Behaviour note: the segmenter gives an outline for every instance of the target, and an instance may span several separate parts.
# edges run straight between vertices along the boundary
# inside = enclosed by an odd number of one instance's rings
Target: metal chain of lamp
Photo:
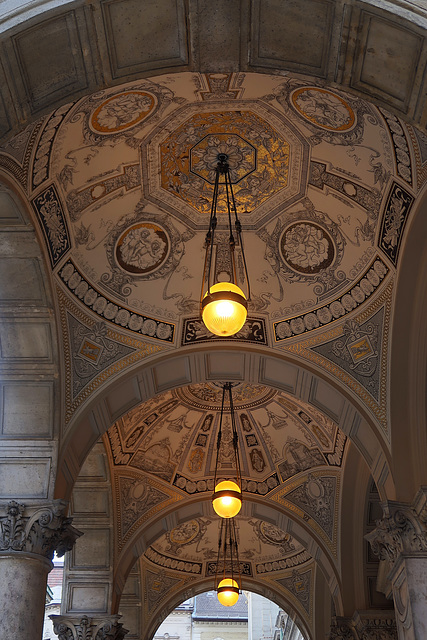
[[[238,600],[241,588],[241,579],[235,523],[234,517],[239,513],[242,503],[242,490],[241,475],[238,445],[238,438],[232,393],[232,382],[227,382],[223,386],[220,420],[217,438],[217,447],[214,483],[214,493],[212,497],[213,508],[221,520],[215,580],[215,588],[219,602],[225,606],[233,606]],[[222,440],[222,428],[227,395],[228,400],[232,433],[232,442],[234,457],[234,471],[232,479],[218,481],[218,469]]]
[[[201,313],[203,322],[209,331],[215,335],[224,337],[233,335],[240,331],[246,321],[248,304],[250,297],[250,287],[242,238],[242,228],[238,215],[231,180],[227,154],[220,152],[215,173],[215,179],[209,227],[206,237],[206,249],[202,283],[201,300]],[[213,266],[213,251],[216,227],[218,223],[217,214],[218,194],[221,186],[225,192],[225,198],[227,206],[229,234],[229,249],[231,265],[230,282],[217,282],[215,276],[215,270]],[[247,287],[247,296],[237,284],[237,275],[235,255],[236,241],[233,232],[233,213],[234,215],[234,227],[240,247],[244,268]],[[207,290],[204,294],[206,280],[207,282]]]
[[[221,519],[221,525],[219,537],[215,582],[215,588],[219,602],[225,606],[233,606],[238,600],[241,589],[241,576],[235,522],[233,518]]]
[[[228,519],[233,517],[239,513],[242,503],[242,489],[240,464],[238,446],[238,438],[232,393],[232,383],[228,382],[223,385],[222,403],[221,407],[220,422],[217,437],[217,448],[215,468],[214,487],[214,492],[212,498],[213,507],[216,513],[222,518]],[[224,480],[218,481],[218,465],[220,456],[222,439],[222,428],[225,409],[226,398],[227,394],[229,406],[232,435],[232,442],[234,458],[234,467],[233,478]]]

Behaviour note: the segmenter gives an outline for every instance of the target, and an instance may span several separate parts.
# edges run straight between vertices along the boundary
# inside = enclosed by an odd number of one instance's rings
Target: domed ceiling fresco
[[[288,75],[184,72],[144,79],[104,90],[60,107],[31,125],[0,148],[0,167],[10,175],[29,202],[50,263],[55,301],[59,313],[65,379],[62,436],[66,438],[81,413],[105,383],[160,355],[234,345],[291,358],[338,381],[350,398],[357,398],[386,448],[390,446],[386,375],[391,305],[404,230],[409,223],[414,201],[427,180],[427,138],[391,113],[341,91]],[[214,574],[218,524],[209,505],[215,468],[215,444],[224,379],[165,390],[115,419],[101,441],[107,456],[114,514],[113,571],[123,582],[134,564],[145,593],[143,620],[152,627],[178,597],[206,587]],[[236,381],[233,387],[243,478],[244,507],[237,526],[243,573],[250,585],[264,584],[270,597],[283,596],[306,631],[314,628],[313,587],[321,569],[337,603],[341,555],[339,523],[346,461],[354,446],[327,412],[282,390],[254,383]],[[224,339],[211,335],[201,322],[199,312],[205,238],[208,227],[215,166],[219,152],[228,154],[252,292],[246,325],[236,336]],[[214,267],[219,280],[230,280],[231,264],[225,246],[228,236],[224,201],[220,196]],[[230,469],[231,417],[226,409],[220,472]],[[244,505],[267,505],[292,519],[261,517]],[[135,547],[148,523],[164,516],[167,525]],[[240,246],[236,247],[239,279],[245,279]],[[185,506],[189,510],[170,524],[167,516]]]
[[[228,154],[243,234],[252,292],[247,323],[238,335],[230,339],[294,352],[337,375],[360,396],[386,432],[385,393],[381,380],[381,362],[386,355],[387,307],[403,234],[415,196],[426,178],[426,142],[421,133],[399,121],[397,117],[355,97],[289,77],[249,74],[204,74],[180,73],[140,81],[103,91],[58,109],[3,146],[1,164],[13,172],[30,198],[44,237],[62,306],[69,383],[67,391],[67,419],[100,381],[117,369],[120,360],[125,366],[160,351],[216,340],[200,322],[199,307],[205,236],[209,221],[213,174],[219,151]],[[229,279],[231,266],[222,242],[226,236],[226,220],[221,199],[214,268],[220,279]],[[245,279],[240,252],[237,248],[240,279]],[[81,314],[92,319],[82,324]]]

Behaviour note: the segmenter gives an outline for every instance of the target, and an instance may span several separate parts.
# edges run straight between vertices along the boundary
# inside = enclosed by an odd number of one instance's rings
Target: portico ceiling
[[[308,637],[324,631],[328,597],[341,615],[354,588],[368,608],[376,591],[362,537],[367,526],[366,496],[373,477],[383,498],[394,491],[394,452],[390,416],[390,338],[397,282],[406,236],[427,181],[427,152],[423,31],[427,17],[420,3],[399,2],[399,19],[379,3],[311,1],[296,3],[254,2],[222,4],[215,16],[210,4],[167,2],[171,14],[150,2],[143,20],[140,2],[103,2],[87,5],[61,3],[44,23],[35,17],[21,33],[15,25],[10,32],[0,125],[5,136],[0,151],[4,218],[8,233],[26,225],[22,202],[35,228],[50,282],[52,301],[43,302],[57,321],[37,333],[37,309],[33,321],[34,344],[48,343],[49,357],[58,364],[61,401],[50,391],[52,431],[60,441],[56,495],[69,498],[75,481],[70,512],[84,533],[69,560],[67,602],[70,612],[79,611],[78,589],[94,584],[92,608],[101,607],[128,610],[137,599],[144,614],[134,623],[142,635],[153,632],[165,612],[191,594],[211,587],[218,524],[210,507],[222,382],[233,381],[245,497],[238,532],[247,585],[293,610]],[[205,238],[209,220],[213,172],[219,151],[228,155],[244,240],[252,292],[246,325],[234,338],[222,339],[210,335],[198,317]],[[56,56],[42,80],[29,52],[42,33],[51,37],[40,44],[40,59],[59,51],[58,40],[68,33],[69,57]],[[22,279],[22,300],[30,298],[40,271],[27,259],[25,279],[11,262],[10,275]],[[221,279],[230,278],[230,259],[217,243],[214,268]],[[220,198],[218,240],[226,238],[224,207]],[[13,340],[29,347],[17,322]],[[20,99],[13,118],[10,105],[13,91]],[[230,442],[229,416],[226,412],[224,440]],[[16,68],[19,79],[12,88],[9,71]],[[92,558],[85,545],[98,551],[103,561]],[[293,35],[297,26],[304,35],[304,45]],[[222,470],[228,469],[227,451],[219,462]],[[290,4],[281,33],[284,4]],[[237,246],[239,274],[245,273]],[[394,63],[399,46],[406,52]],[[359,560],[366,568],[355,576]],[[131,576],[139,586],[131,591]]]

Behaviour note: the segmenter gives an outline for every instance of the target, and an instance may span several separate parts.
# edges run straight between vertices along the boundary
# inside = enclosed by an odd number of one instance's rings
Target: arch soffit
[[[279,529],[286,532],[307,550],[316,566],[320,570],[329,589],[337,611],[342,611],[341,580],[337,564],[337,558],[333,558],[332,554],[315,534],[301,522],[293,520],[290,513],[285,513],[285,509],[276,504],[271,504],[256,502],[247,495],[242,507],[241,516],[248,518],[254,518],[272,524]],[[181,524],[197,518],[212,516],[212,510],[210,506],[210,496],[206,498],[173,506],[166,514],[164,509],[159,516],[138,529],[121,553],[119,560],[115,568],[114,577],[115,590],[113,598],[113,611],[117,608],[127,578],[137,558],[143,557],[148,548],[167,532]],[[260,595],[265,595],[265,589],[274,584],[274,580],[265,581],[261,575],[249,577],[254,585],[258,585]],[[196,578],[194,582],[196,589],[200,585],[206,588],[206,578]],[[213,585],[211,580],[208,589]],[[245,585],[248,577],[245,576]]]
[[[295,604],[273,585],[269,584],[267,589],[256,582],[248,582],[246,590],[256,593],[274,602],[292,617],[299,628],[309,640],[313,640],[314,636],[314,629],[310,629],[304,620],[299,611],[296,610]],[[210,590],[213,585],[206,580],[195,586],[190,595],[184,590],[166,602],[162,608],[160,615],[153,616],[145,630],[145,640],[151,637],[153,637],[158,627],[173,610],[182,603],[184,598],[192,597]]]
[[[85,459],[94,443],[106,432],[115,421],[133,408],[158,394],[174,388],[210,381],[244,381],[277,389],[305,402],[324,413],[347,435],[359,451],[369,468],[383,499],[392,499],[394,489],[389,464],[389,453],[384,439],[379,436],[377,428],[368,417],[355,399],[335,382],[303,366],[296,361],[249,348],[219,348],[212,349],[187,351],[157,358],[147,365],[103,387],[83,413],[78,415],[70,427],[62,446],[56,489],[57,495],[68,499],[74,482]]]
[[[417,200],[409,228],[405,235],[401,261],[397,279],[391,336],[390,390],[390,430],[392,446],[393,458],[393,472],[399,493],[396,499],[410,503],[419,487],[427,482],[425,459],[427,448],[426,402],[425,393],[426,386],[427,338],[426,324],[427,306],[427,188]],[[409,474],[407,469],[413,469],[413,473]]]

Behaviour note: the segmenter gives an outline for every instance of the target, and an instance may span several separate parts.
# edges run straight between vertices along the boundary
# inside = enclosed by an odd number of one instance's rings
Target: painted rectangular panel
[[[81,489],[75,488],[72,495],[72,503],[71,514],[73,517],[80,516],[87,516],[89,513],[91,517],[96,516],[104,516],[108,517],[109,513],[109,507],[108,492],[97,487],[96,489],[92,488]]]
[[[39,363],[52,363],[52,358],[51,344],[52,338],[49,322],[24,322],[11,319],[12,320],[3,319],[0,328],[0,358],[4,361],[22,361],[26,362],[35,360]]]
[[[260,380],[263,384],[270,385],[277,388],[286,390],[291,393],[295,394],[297,385],[299,369],[288,362],[270,358],[265,358],[263,361],[262,370],[260,374]]]
[[[71,553],[70,566],[70,570],[79,569],[109,569],[110,565],[109,555],[110,539],[110,534],[108,529],[88,529],[79,527],[83,533],[85,535],[78,539]]]
[[[0,226],[18,226],[26,224],[23,217],[15,201],[12,197],[11,194],[5,191],[0,191]],[[1,135],[2,103],[0,98],[0,133]]]
[[[343,396],[331,386],[317,378],[313,378],[310,390],[309,402],[332,418],[338,425],[345,405],[345,400]]]
[[[27,498],[31,499],[44,498],[48,498],[48,487],[51,462],[50,458],[39,459],[25,458],[0,458],[0,499],[23,499]]]
[[[9,117],[2,94],[0,93],[0,137],[6,136],[11,129]],[[6,91],[6,83],[2,73],[0,76],[1,92]]]
[[[185,357],[181,357],[169,362],[157,365],[153,370],[155,388],[157,393],[174,387],[191,383],[191,377],[189,360]]]
[[[329,0],[276,0],[253,0],[253,25],[251,63],[259,66],[277,67],[281,62],[286,68],[313,73],[318,76],[325,76],[330,44],[332,37],[332,28],[334,16],[334,3]]]
[[[132,0],[112,1],[102,2],[103,13],[112,74],[116,78],[138,73],[148,69],[161,68],[185,64],[188,58],[186,47],[186,25],[184,4],[182,0],[164,0],[160,3],[155,0]]]
[[[24,381],[20,382],[4,382],[0,387],[0,433],[2,437],[25,438],[35,439],[53,437],[53,387],[51,382],[39,382],[29,383]]]
[[[245,354],[241,353],[234,353],[217,351],[207,354],[205,357],[207,378],[213,380],[221,380],[234,379],[242,380],[244,376]]]
[[[106,401],[111,418],[115,419],[121,415],[136,404],[141,401],[141,397],[138,385],[136,380],[134,377],[133,379],[111,389]]]
[[[108,613],[108,584],[97,585],[92,582],[88,584],[80,583],[69,583],[69,587],[67,609],[69,613],[82,613],[86,614],[103,612]]]
[[[400,23],[385,20],[369,13],[363,12],[361,18],[360,38],[357,49],[360,53],[356,56],[351,86],[360,90],[371,92],[385,99],[400,109],[406,110],[412,93],[424,39],[414,31],[407,29]]]
[[[92,450],[90,455],[85,460],[79,474],[79,482],[84,482],[103,481],[107,479],[107,475],[104,452],[98,453]],[[96,448],[99,445],[95,445]]]
[[[87,84],[82,46],[80,41],[75,12],[69,12],[55,18],[41,22],[32,28],[25,30],[14,38],[14,45],[22,72],[25,91],[28,96],[33,112],[56,99],[64,98],[79,90],[86,88]]]
[[[35,306],[33,305],[45,304],[45,297],[44,292],[41,287],[42,279],[39,263],[37,259],[31,258],[10,258],[1,256],[0,265],[0,305],[10,305],[21,304]]]

